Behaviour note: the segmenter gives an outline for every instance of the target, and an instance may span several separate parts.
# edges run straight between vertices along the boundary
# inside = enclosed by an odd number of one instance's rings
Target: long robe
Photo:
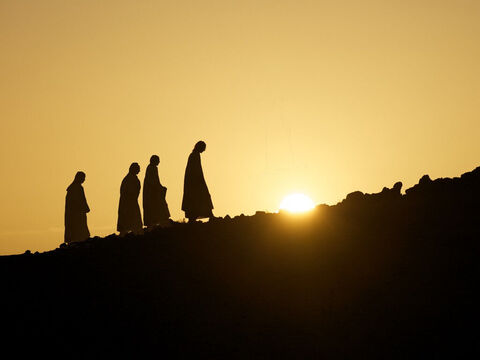
[[[90,236],[90,233],[87,224],[87,214],[90,210],[88,206],[83,188],[81,184],[77,182],[73,182],[67,189],[67,192],[65,204],[65,230],[64,239],[65,243],[68,243],[87,240]]]
[[[211,198],[207,185],[205,181],[201,163],[200,153],[194,150],[189,156],[184,179],[184,191],[182,205],[182,210],[185,211],[186,217],[190,219],[205,218],[211,217],[212,215],[213,204]]]
[[[139,179],[135,174],[129,173],[123,179],[120,190],[120,197],[118,215],[117,230],[120,232],[127,232],[132,231],[137,232],[141,231],[143,227],[140,210],[138,203],[138,198],[141,186]]]
[[[151,226],[165,223],[170,218],[170,214],[166,200],[166,188],[161,185],[159,178],[157,165],[149,164],[146,170],[143,189],[144,224],[147,226]]]

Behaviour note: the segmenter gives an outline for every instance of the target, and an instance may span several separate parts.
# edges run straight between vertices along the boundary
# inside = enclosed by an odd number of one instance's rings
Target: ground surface
[[[380,358],[469,358],[478,353],[478,294],[480,242],[480,167],[460,178],[430,180],[427,176],[401,196],[399,184],[376,194],[353,193],[337,206],[320,206],[308,216],[297,217],[284,214],[261,214],[218,220],[204,224],[179,224],[141,236],[95,238],[83,243],[40,254],[0,257],[3,289],[1,299],[3,337],[2,348],[14,347],[18,356],[47,354],[52,358],[144,357],[172,358]]]

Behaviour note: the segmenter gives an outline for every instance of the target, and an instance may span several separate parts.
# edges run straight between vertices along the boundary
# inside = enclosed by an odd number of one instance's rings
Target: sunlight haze
[[[317,203],[336,204],[352,191],[376,192],[401,180],[407,189],[426,173],[433,178],[458,176],[480,165],[480,1],[471,0],[360,1],[356,0],[314,1],[236,1],[40,0],[36,1],[0,0],[0,102],[1,160],[0,199],[0,254],[23,253],[26,249],[44,251],[57,247],[62,241],[66,189],[78,170],[86,172],[85,192],[91,211],[87,217],[91,234],[102,236],[115,232],[120,184],[132,162],[140,163],[142,183],[151,154],[160,156],[159,174],[162,184],[168,188],[167,201],[174,221],[185,217],[181,209],[184,173],[188,156],[198,139],[208,144],[202,156],[203,171],[212,197],[215,216],[254,214],[257,210],[277,212],[280,201],[290,193],[306,193]]]
[[[284,198],[279,206],[280,210],[285,210],[292,213],[300,213],[305,212],[311,210],[315,207],[315,203],[309,197],[304,194],[299,193],[295,193],[289,195]]]

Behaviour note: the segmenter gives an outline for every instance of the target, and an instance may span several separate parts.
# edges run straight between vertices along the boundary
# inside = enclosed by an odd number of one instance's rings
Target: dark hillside
[[[400,183],[377,194],[350,193],[343,202],[333,206],[319,206],[310,215],[266,214],[220,219],[204,224],[179,224],[141,236],[94,238],[80,244],[43,253],[0,257],[0,267],[3,275],[1,300],[3,337],[2,347],[14,346],[18,355],[47,353],[51,357],[73,358],[128,357],[149,353],[154,357],[260,358],[471,358],[478,350],[478,285],[480,270],[480,167],[458,178],[432,180],[426,175],[402,196]]]

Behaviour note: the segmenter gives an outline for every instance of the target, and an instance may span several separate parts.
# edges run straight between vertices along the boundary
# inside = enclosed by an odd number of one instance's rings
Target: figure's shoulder
[[[189,160],[192,159],[192,160],[196,160],[200,158],[200,154],[198,152],[194,151],[193,150],[189,156]]]
[[[149,175],[151,171],[151,164],[150,164],[146,167],[145,172],[145,177],[146,179]]]
[[[123,179],[121,185],[123,186],[129,183],[131,180],[130,176],[129,175],[131,174],[127,174]]]
[[[67,192],[75,192],[80,190],[83,189],[82,185],[74,182],[75,183],[70,184],[67,189]]]

